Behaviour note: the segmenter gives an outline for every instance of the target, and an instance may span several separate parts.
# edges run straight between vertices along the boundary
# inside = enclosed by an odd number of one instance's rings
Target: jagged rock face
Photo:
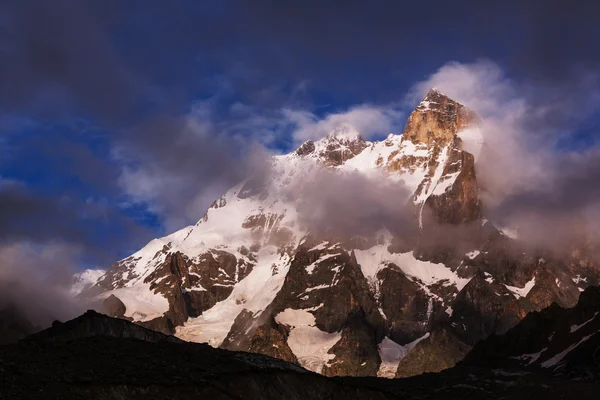
[[[427,204],[433,212],[437,223],[459,224],[471,222],[477,220],[481,217],[481,208],[475,171],[475,162],[472,154],[453,148],[448,155],[449,159],[442,174],[446,177],[450,177],[456,175],[456,179],[450,189],[439,195],[428,197]]]
[[[575,258],[564,260],[529,253],[484,218],[475,166],[479,119],[468,109],[435,90],[429,93],[409,118],[403,135],[389,135],[384,141],[368,142],[347,125],[339,128],[322,140],[305,142],[293,153],[272,158],[269,179],[257,177],[241,182],[215,201],[198,223],[152,242],[131,256],[114,264],[96,283],[81,294],[102,299],[117,298],[125,308],[112,299],[123,319],[188,340],[228,349],[256,352],[286,360],[326,375],[378,376],[404,376],[451,367],[475,344],[490,335],[506,332],[529,313],[557,302],[565,307],[574,305],[581,290],[600,279],[592,264]],[[337,174],[359,173],[368,178],[375,176],[405,188],[406,197],[395,199],[399,210],[414,212],[414,220],[404,227],[384,227],[371,236],[330,237],[309,227],[299,214],[311,211],[311,206],[297,196],[296,187],[308,190],[322,169]]]
[[[430,145],[435,142],[440,142],[445,143],[453,140],[456,134],[460,131],[470,127],[478,122],[478,118],[476,114],[461,104],[449,98],[435,89],[431,89],[423,100],[411,114],[409,117],[403,132],[403,136],[407,139],[417,143],[423,143]]]
[[[434,329],[429,336],[420,342],[400,361],[395,376],[397,378],[403,378],[412,376],[427,372],[439,372],[452,367],[466,355],[470,349],[470,346],[466,345],[455,337],[444,327]]]
[[[429,320],[429,297],[425,291],[406,276],[399,267],[394,264],[390,264],[376,273],[379,281],[379,301],[381,311],[388,323],[388,337],[397,343],[409,343],[423,336],[427,331]]]
[[[296,153],[300,156],[310,154],[312,151],[325,164],[329,166],[340,166],[350,159],[361,153],[368,145],[361,136],[350,127],[346,126],[342,126],[329,134],[324,141],[319,143],[316,147],[312,141],[307,142],[298,149]],[[314,149],[308,152],[312,148]]]
[[[556,302],[538,312],[531,312],[517,325],[503,335],[493,336],[477,344],[461,365],[481,365],[485,363],[488,367],[509,366],[507,365],[532,368],[541,368],[550,370],[555,374],[572,373],[574,369],[585,368],[597,371],[600,366],[600,355],[597,350],[600,346],[600,289],[596,287],[589,287],[581,295],[577,304],[572,308],[562,308]]]
[[[262,354],[294,363],[298,364],[298,359],[290,348],[286,341],[289,331],[284,325],[277,324],[274,319],[270,319],[269,321],[258,328],[251,340],[249,347],[247,348],[250,352]]]

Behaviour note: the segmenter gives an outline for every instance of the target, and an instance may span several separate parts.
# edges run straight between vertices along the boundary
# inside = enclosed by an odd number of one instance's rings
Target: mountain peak
[[[410,116],[403,132],[404,137],[411,140],[416,143],[424,143],[429,144],[434,140],[441,140],[445,142],[452,140],[458,131],[472,125],[476,124],[479,119],[475,113],[460,103],[450,98],[434,87],[430,89],[423,99],[417,106]]]
[[[448,104],[454,107],[464,107],[463,105],[452,99],[443,93],[439,90],[433,86],[427,93],[423,99],[416,108],[416,110],[421,112],[430,111],[444,111]]]
[[[310,156],[323,161],[326,165],[338,166],[360,153],[367,145],[367,143],[360,134],[351,124],[343,123],[338,126],[323,138],[315,142],[310,140],[302,144],[294,153],[299,156]]]
[[[429,96],[434,96],[439,95],[447,97],[444,93],[441,92],[438,88],[434,87],[432,87],[428,92],[425,97],[426,98]]]
[[[326,136],[326,140],[337,139],[347,140],[351,141],[356,140],[363,140],[360,134],[351,124],[347,123],[342,123],[333,130]]]

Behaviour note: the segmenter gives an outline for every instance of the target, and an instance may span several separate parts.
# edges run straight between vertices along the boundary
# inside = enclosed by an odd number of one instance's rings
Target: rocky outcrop
[[[102,307],[104,312],[109,316],[117,318],[123,318],[126,311],[126,307],[122,301],[114,295],[111,295],[105,299],[102,303]]]
[[[297,358],[287,343],[287,338],[289,334],[289,330],[283,325],[277,324],[273,318],[271,318],[265,323],[259,327],[258,327],[247,348],[250,352],[262,354],[294,363],[299,364]]]
[[[345,326],[342,330],[340,340],[328,351],[335,356],[332,360],[323,366],[322,374],[328,376],[376,376],[381,361],[376,344],[381,340],[377,339],[378,334],[367,320],[362,309],[350,314],[345,322]]]
[[[450,328],[443,326],[432,331],[427,338],[421,341],[400,361],[395,377],[398,378],[404,378],[428,372],[439,372],[451,368],[467,354],[471,348],[454,336]]]
[[[475,161],[473,155],[454,147],[449,151],[448,160],[442,174],[446,177],[452,177],[456,175],[455,179],[451,187],[441,194],[431,196],[427,199],[426,206],[430,208],[437,224],[462,224],[472,222],[480,219],[482,215],[478,185],[475,170]],[[455,141],[452,146],[457,146]]]
[[[430,299],[425,291],[406,276],[396,264],[391,264],[377,273],[379,281],[379,299],[380,308],[387,322],[387,336],[395,342],[405,344],[413,341],[421,337],[427,332],[429,321],[428,311]]]
[[[476,114],[461,104],[449,98],[434,88],[429,91],[422,101],[410,115],[405,126],[403,133],[403,137],[414,142],[423,143],[430,145],[437,142],[443,143],[452,141],[460,130],[470,127],[478,123],[479,120]]]
[[[339,166],[362,152],[368,145],[362,137],[349,126],[341,126],[329,134],[324,142],[319,145],[314,151],[319,158],[325,165],[332,166]],[[301,150],[301,154],[306,152]]]

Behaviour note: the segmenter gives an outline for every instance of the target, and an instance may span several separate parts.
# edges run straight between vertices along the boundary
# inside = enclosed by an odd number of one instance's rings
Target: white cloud
[[[136,134],[135,140],[117,143],[113,149],[113,156],[121,165],[119,184],[131,202],[145,204],[150,211],[160,215],[168,232],[196,222],[203,215],[210,204],[237,182],[260,170],[269,155],[284,151],[280,146],[284,142],[291,146],[290,151],[306,140],[318,140],[341,125],[350,125],[367,139],[377,135],[384,136],[394,130],[402,129],[403,125],[399,125],[401,113],[396,105],[378,106],[362,104],[337,113],[333,113],[320,117],[311,111],[288,107],[262,110],[250,105],[237,102],[230,106],[226,113],[218,112],[218,99],[212,98],[194,104],[189,113],[175,121],[168,121],[163,126],[159,123],[145,127]]]
[[[352,107],[345,111],[330,114],[320,117],[313,113],[305,110],[285,109],[282,110],[282,115],[292,127],[292,131],[291,135],[296,145],[307,140],[317,140],[322,138],[339,126],[344,125],[350,125],[366,139],[369,139],[377,135],[386,135],[397,129],[401,129],[399,122],[403,114],[396,105],[378,106],[364,104]]]

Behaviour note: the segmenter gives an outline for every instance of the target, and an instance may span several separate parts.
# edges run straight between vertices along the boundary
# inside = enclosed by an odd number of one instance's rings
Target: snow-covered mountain
[[[484,217],[476,174],[476,158],[485,151],[477,115],[433,88],[409,116],[404,132],[377,142],[366,141],[350,126],[341,126],[322,140],[305,142],[293,153],[271,158],[269,176],[251,177],[225,192],[196,224],[149,243],[142,249],[113,265],[81,294],[106,300],[108,313],[191,341],[206,342],[216,347],[256,352],[291,361],[326,375],[355,375],[406,376],[453,366],[476,342],[496,332],[506,331],[532,310],[539,310],[553,302],[572,307],[583,289],[599,279],[590,265],[528,254]],[[325,173],[344,178],[342,187],[364,179],[400,189],[384,202],[374,195],[374,205],[364,204],[380,227],[362,234],[342,234],[320,203],[318,182]],[[408,218],[381,220],[381,208],[391,205]],[[349,200],[340,192],[339,205]],[[316,229],[315,220],[325,225]],[[352,221],[355,215],[343,216]]]

